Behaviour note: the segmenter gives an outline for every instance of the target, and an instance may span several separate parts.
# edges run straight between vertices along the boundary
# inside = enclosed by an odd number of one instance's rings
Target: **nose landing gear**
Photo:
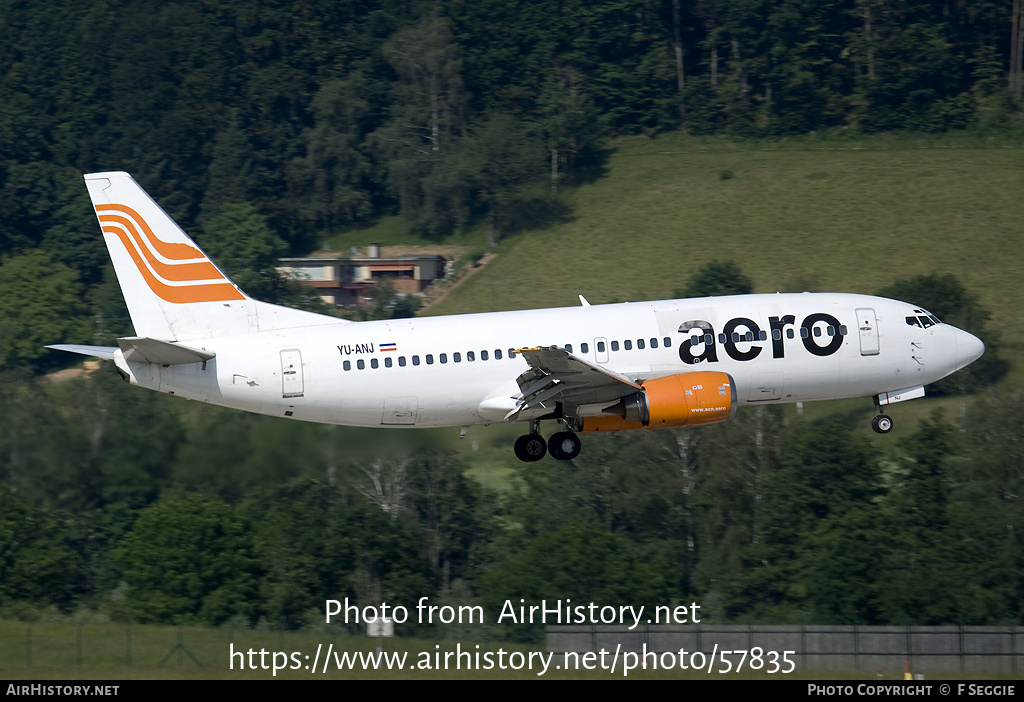
[[[878,414],[872,420],[872,428],[876,433],[883,434],[889,433],[893,428],[893,422],[892,418],[884,413],[882,409],[882,405],[880,401],[880,396],[874,396],[874,406]]]

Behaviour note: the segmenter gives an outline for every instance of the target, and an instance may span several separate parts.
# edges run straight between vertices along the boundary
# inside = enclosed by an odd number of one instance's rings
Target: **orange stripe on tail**
[[[96,209],[101,222],[109,222],[101,226],[104,232],[117,236],[153,293],[163,300],[171,303],[222,302],[246,299],[243,294],[218,271],[198,249],[187,244],[168,243],[158,239],[141,216],[130,208],[119,205],[98,205]],[[167,259],[194,262],[178,264],[168,264],[155,260],[132,222],[116,215],[99,215],[100,210],[124,212],[137,222],[145,234],[145,242]],[[176,286],[168,285],[157,278],[154,271],[163,278],[177,282],[218,279],[225,282]],[[134,246],[129,236],[135,239],[140,248]],[[139,254],[140,249],[146,253],[145,259]],[[194,259],[206,259],[201,262]]]

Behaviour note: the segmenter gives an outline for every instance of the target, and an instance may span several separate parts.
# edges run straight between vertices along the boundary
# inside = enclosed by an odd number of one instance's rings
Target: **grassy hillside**
[[[957,136],[916,139],[885,136],[846,142],[814,141],[730,143],[672,135],[654,139],[636,137],[618,141],[609,161],[607,177],[571,193],[576,219],[539,232],[509,237],[500,244],[501,255],[484,274],[468,282],[429,313],[434,314],[575,305],[580,292],[593,303],[670,297],[700,265],[715,259],[734,259],[753,280],[757,292],[812,290],[873,293],[894,279],[933,272],[954,272],[994,315],[992,327],[1001,331],[1012,361],[1024,345],[1024,309],[1021,304],[1024,246],[1024,149],[1021,145]]]

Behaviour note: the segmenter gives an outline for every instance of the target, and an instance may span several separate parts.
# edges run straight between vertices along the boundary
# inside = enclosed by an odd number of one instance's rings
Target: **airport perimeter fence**
[[[625,625],[549,625],[546,630],[546,650],[561,656],[568,651],[581,654],[601,651],[639,654],[701,651],[706,659],[716,651],[748,651],[759,647],[764,653],[790,651],[797,670],[886,672],[902,672],[908,662],[912,671],[978,674],[1015,674],[1024,672],[1024,630],[1013,626],[910,626],[708,625],[648,625],[635,627],[631,632]],[[734,665],[740,659],[737,652],[728,656]]]
[[[280,651],[326,644],[343,641],[371,651],[375,642],[365,637],[354,637],[334,626],[313,632],[287,630],[284,620],[277,626],[258,629],[228,626],[220,627],[151,625],[128,622],[63,621],[34,622],[0,621],[0,676],[6,671],[60,669],[96,669],[134,667],[150,668],[155,667],[222,668],[226,666],[230,649]]]

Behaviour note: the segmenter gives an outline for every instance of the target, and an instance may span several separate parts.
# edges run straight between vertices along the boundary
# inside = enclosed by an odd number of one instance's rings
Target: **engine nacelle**
[[[737,394],[733,378],[727,373],[716,371],[701,371],[678,374],[649,380],[641,384],[641,390],[623,398],[615,405],[605,408],[606,417],[584,417],[582,433],[625,430],[645,427],[650,429],[709,424],[726,420],[734,416],[737,405]]]

